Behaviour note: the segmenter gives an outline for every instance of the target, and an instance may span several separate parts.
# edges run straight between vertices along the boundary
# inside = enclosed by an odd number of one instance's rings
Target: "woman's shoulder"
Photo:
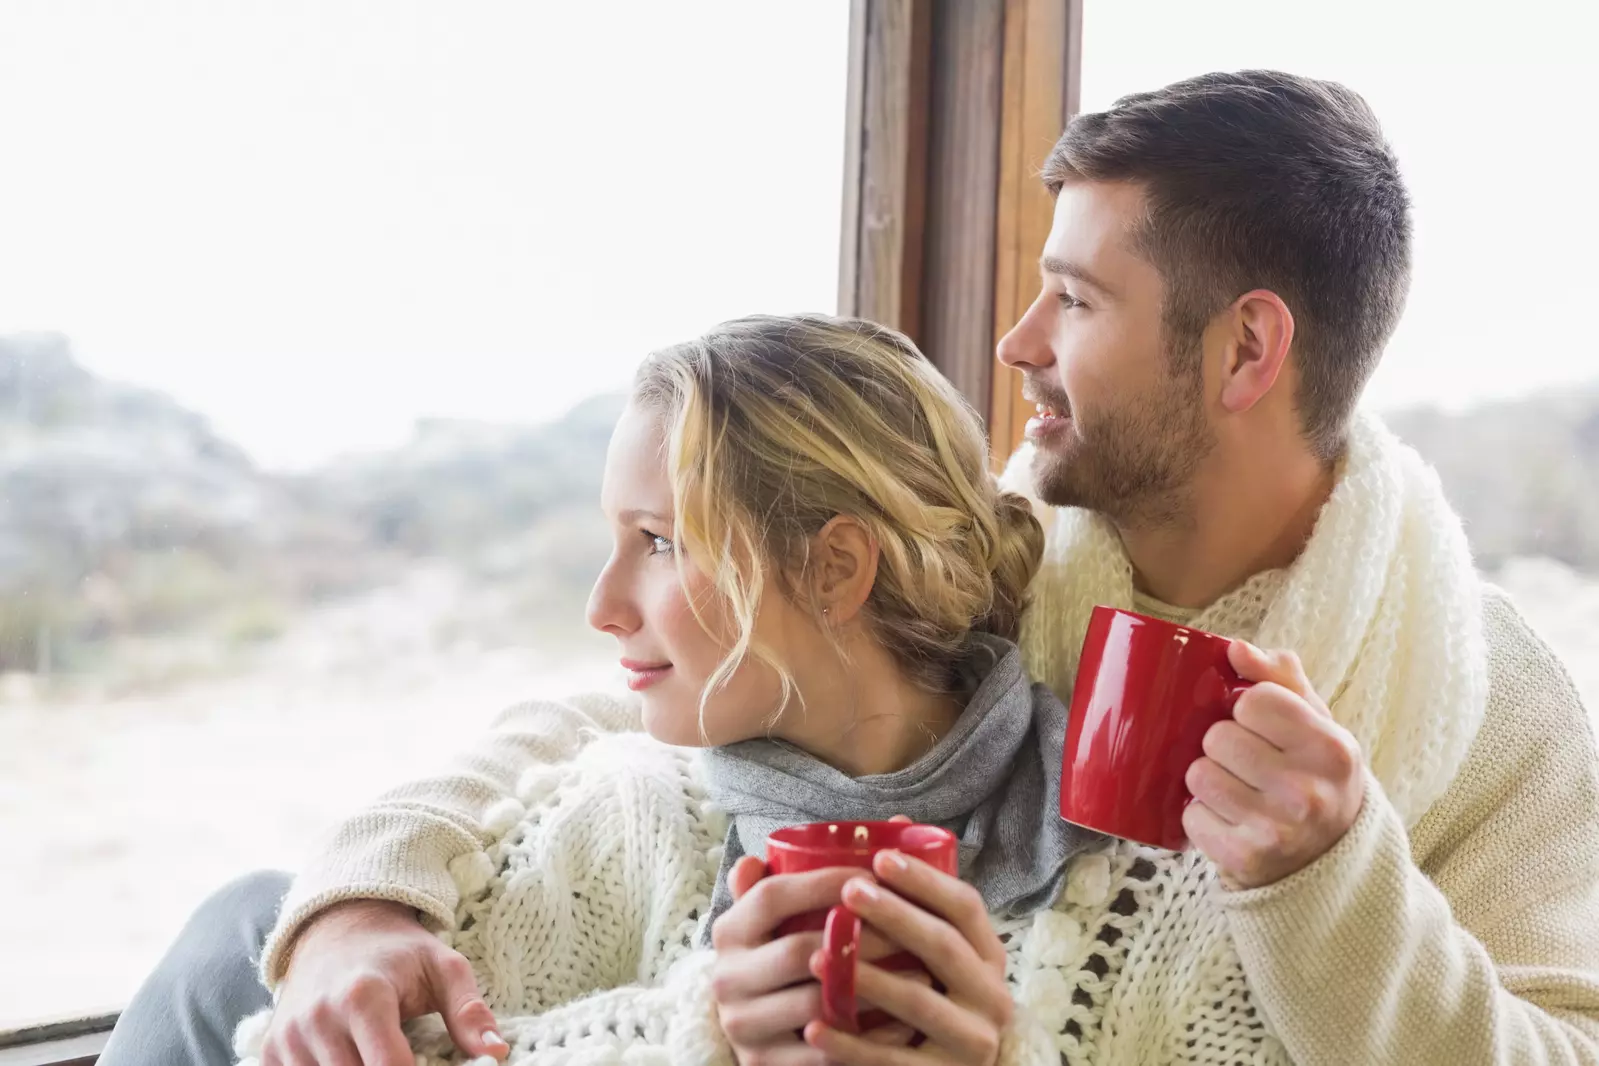
[[[529,766],[518,779],[513,807],[532,812],[542,808],[565,807],[595,813],[623,802],[636,802],[641,795],[691,795],[700,793],[696,751],[665,744],[642,732],[624,732],[597,736],[565,761]]]

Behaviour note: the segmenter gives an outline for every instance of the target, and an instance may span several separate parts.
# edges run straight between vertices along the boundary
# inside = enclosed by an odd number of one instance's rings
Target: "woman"
[[[589,622],[617,638],[648,736],[624,733],[593,740],[569,761],[541,761],[465,828],[437,809],[419,813],[437,824],[406,839],[406,850],[448,857],[453,905],[386,881],[365,859],[379,833],[358,826],[341,875],[314,874],[289,903],[263,964],[274,979],[302,922],[340,896],[392,900],[419,909],[471,968],[515,1062],[861,1062],[877,1044],[926,1035],[916,1060],[971,1063],[1059,1061],[1050,1037],[1011,1001],[1006,964],[1023,951],[1045,958],[1074,946],[1052,940],[1056,926],[1026,920],[1060,896],[1068,861],[1088,836],[1059,820],[1057,782],[1065,710],[1047,690],[1028,681],[1014,645],[1024,593],[1041,557],[1042,534],[1024,499],[996,492],[979,423],[955,391],[903,336],[864,322],[802,317],[741,319],[647,360],[609,446],[602,497],[615,545],[590,599]],[[960,880],[888,852],[868,878],[835,871],[760,880],[765,835],[787,823],[897,815],[947,825],[960,837]],[[783,917],[833,904],[842,896],[881,935],[922,958],[944,990],[862,963],[858,993],[901,1023],[863,1039],[818,1023],[818,988],[809,978],[819,934],[772,935]],[[289,995],[243,1028],[239,1046],[266,1064],[401,1062],[393,1009],[385,1015],[328,1002],[325,993]],[[452,1053],[449,1033],[413,1027],[411,1043],[425,1058]],[[497,1042],[454,1033],[465,1052],[502,1051]],[[390,864],[413,867],[418,858],[379,844]]]

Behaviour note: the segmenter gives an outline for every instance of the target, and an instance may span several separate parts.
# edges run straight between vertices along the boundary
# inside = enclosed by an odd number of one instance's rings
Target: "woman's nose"
[[[626,635],[637,628],[637,612],[630,609],[618,586],[619,582],[613,566],[608,564],[597,579],[589,597],[585,613],[588,624],[596,630],[616,636]]]

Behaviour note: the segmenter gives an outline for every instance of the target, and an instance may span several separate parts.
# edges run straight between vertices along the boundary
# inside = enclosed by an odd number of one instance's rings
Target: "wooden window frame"
[[[1020,396],[1021,375],[997,366],[993,347],[1038,295],[1037,259],[1050,226],[1054,204],[1038,178],[1040,167],[1079,104],[1084,0],[852,0],[838,312],[877,320],[907,333],[987,421],[996,466],[1016,448],[1027,417]]]
[[[106,1044],[119,1015],[113,1012],[85,1017],[29,1026],[0,1032],[0,1066],[94,1066]]]

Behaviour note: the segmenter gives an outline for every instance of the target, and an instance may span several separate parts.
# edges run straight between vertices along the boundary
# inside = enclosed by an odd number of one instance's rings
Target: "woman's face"
[[[586,616],[593,627],[616,637],[630,688],[642,694],[644,727],[658,740],[679,746],[722,745],[766,734],[781,706],[781,685],[775,670],[749,659],[704,704],[703,734],[700,719],[701,698],[709,679],[736,641],[738,630],[725,599],[718,595],[709,577],[686,558],[680,572],[671,489],[666,468],[666,426],[659,416],[629,405],[614,431],[607,456],[600,502],[612,528],[613,550],[591,593]],[[814,642],[817,627],[782,595],[766,594],[756,620],[755,636],[793,670],[799,649]],[[697,605],[704,626],[689,604]]]

